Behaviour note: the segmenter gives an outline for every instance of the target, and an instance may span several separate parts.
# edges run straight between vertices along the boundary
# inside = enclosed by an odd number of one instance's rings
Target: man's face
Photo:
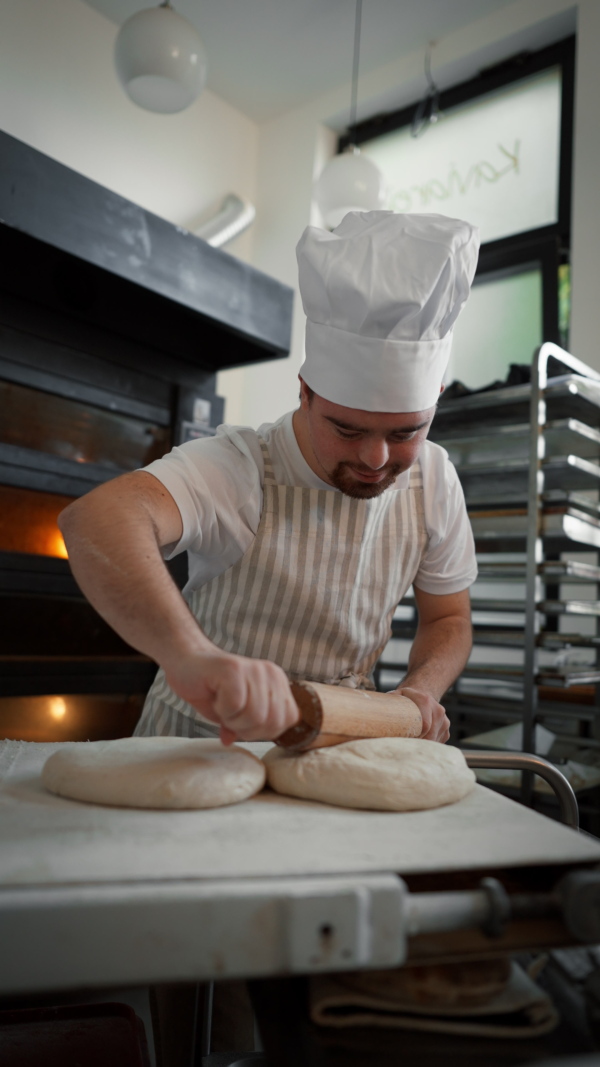
[[[296,426],[298,441],[305,457],[314,471],[322,478],[349,496],[364,499],[378,496],[391,486],[398,476],[415,462],[425,439],[436,408],[403,414],[363,411],[334,404],[315,394],[311,395],[301,379],[301,405]]]

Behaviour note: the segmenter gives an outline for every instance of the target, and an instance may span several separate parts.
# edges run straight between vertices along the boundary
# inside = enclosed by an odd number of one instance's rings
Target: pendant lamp
[[[385,191],[383,174],[372,161],[362,154],[357,146],[351,143],[345,151],[328,162],[315,183],[314,194],[324,222],[329,229],[335,228],[349,211],[364,211],[380,209],[383,205]],[[362,0],[357,0],[356,9],[349,131],[351,139],[356,125],[357,97],[362,5]]]
[[[158,7],[137,12],[121,26],[115,42],[115,64],[119,80],[124,90],[134,103],[147,110],[160,113],[174,113],[184,110],[199,96],[206,82],[207,70],[206,52],[199,34],[192,24],[174,11],[169,0],[165,0]]]

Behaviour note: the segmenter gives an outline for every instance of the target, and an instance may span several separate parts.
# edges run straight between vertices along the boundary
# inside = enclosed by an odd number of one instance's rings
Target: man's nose
[[[361,462],[373,470],[377,470],[384,466],[388,461],[389,457],[389,449],[386,440],[375,440],[363,440],[359,455]]]

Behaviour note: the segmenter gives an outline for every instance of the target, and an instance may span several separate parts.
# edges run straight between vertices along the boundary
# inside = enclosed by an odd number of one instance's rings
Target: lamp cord
[[[431,62],[433,46],[433,42],[430,42],[425,55],[424,64],[424,71],[429,87],[431,91],[437,91],[437,87],[431,73]]]
[[[349,128],[350,140],[356,125],[357,103],[358,78],[360,47],[362,8],[362,0],[356,0],[353,61],[352,70],[351,97]]]
[[[428,86],[427,92],[416,108],[411,125],[411,136],[416,139],[432,124],[436,123],[440,119],[439,100],[439,90],[433,78],[431,71],[431,59],[434,42],[430,42],[425,55],[424,64],[424,71]]]

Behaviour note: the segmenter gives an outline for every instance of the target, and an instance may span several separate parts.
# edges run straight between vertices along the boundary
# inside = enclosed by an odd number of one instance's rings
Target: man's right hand
[[[237,740],[273,740],[298,721],[299,712],[291,693],[289,682],[283,670],[274,663],[217,651],[191,653],[180,658],[173,668],[164,667],[167,682],[176,693],[194,707],[208,720],[220,726],[221,740],[225,745]]]

